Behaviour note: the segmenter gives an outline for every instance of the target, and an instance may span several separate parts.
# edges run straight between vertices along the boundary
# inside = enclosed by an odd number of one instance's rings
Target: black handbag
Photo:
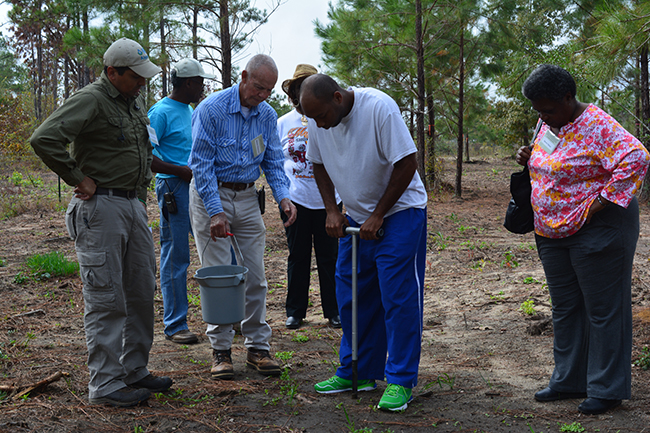
[[[508,231],[518,234],[525,234],[534,230],[534,214],[530,198],[532,190],[529,170],[527,164],[522,171],[511,174],[510,185],[511,198],[506,211],[504,226]],[[543,122],[539,118],[530,146],[531,150]]]
[[[534,217],[533,210],[530,199],[532,190],[529,171],[526,165],[522,171],[511,174],[510,184],[511,198],[507,208],[504,224],[505,228],[512,233],[521,234],[528,233],[534,229]]]

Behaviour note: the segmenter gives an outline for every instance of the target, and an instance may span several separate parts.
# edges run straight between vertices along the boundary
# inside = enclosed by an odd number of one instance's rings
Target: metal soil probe
[[[358,385],[358,305],[357,280],[358,268],[357,264],[358,236],[360,231],[360,227],[345,227],[345,233],[351,235],[352,239],[352,269],[352,314],[351,323],[352,331],[351,335],[352,363],[352,397],[356,399],[357,397]],[[383,236],[383,230],[381,227],[376,234],[379,237]]]

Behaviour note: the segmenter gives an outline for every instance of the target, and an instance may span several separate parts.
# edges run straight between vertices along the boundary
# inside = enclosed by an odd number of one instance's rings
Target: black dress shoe
[[[299,329],[302,324],[302,320],[301,318],[297,318],[293,316],[289,316],[291,317],[288,317],[285,324],[286,328],[291,329]]]
[[[592,415],[601,414],[606,412],[620,405],[623,402],[620,400],[612,400],[593,398],[587,398],[578,406],[578,410],[583,413]]]
[[[146,400],[151,396],[151,392],[147,389],[138,389],[127,386],[102,397],[89,398],[89,404],[106,404],[117,407],[129,407],[134,406]]]
[[[574,392],[559,392],[548,387],[534,394],[534,396],[537,401],[544,402],[556,401],[560,400],[581,398],[585,398],[587,395],[586,393]]]
[[[130,387],[138,389],[147,389],[151,392],[164,392],[168,390],[173,385],[173,381],[170,377],[164,376],[155,376],[152,374],[150,374],[145,377],[134,383],[130,384]]]
[[[340,316],[338,315],[328,319],[329,321],[329,325],[333,328],[341,328],[341,323]]]

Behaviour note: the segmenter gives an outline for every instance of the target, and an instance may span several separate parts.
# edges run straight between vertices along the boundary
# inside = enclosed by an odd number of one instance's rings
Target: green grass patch
[[[520,306],[519,311],[527,315],[535,315],[536,313],[534,301],[532,299],[528,299],[528,300],[523,302]]]
[[[576,432],[580,433],[585,431],[585,428],[578,422],[574,422],[571,424],[567,424],[565,423],[560,426],[560,432]]]
[[[56,251],[45,254],[37,254],[28,258],[26,262],[26,266],[29,270],[33,278],[40,280],[58,276],[62,277],[76,275],[79,270],[79,266],[77,262],[70,261],[60,252]]]

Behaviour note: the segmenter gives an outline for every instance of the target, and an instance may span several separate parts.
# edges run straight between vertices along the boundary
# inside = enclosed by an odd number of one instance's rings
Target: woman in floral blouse
[[[517,154],[517,163],[529,166],[532,186],[531,202],[533,206],[537,249],[545,271],[552,302],[555,368],[547,388],[534,394],[536,399],[543,402],[587,397],[577,408],[585,414],[600,414],[614,408],[631,396],[631,356],[632,334],[631,287],[632,264],[639,232],[639,209],[635,194],[640,187],[650,162],[650,156],[644,146],[607,113],[593,105],[576,101],[576,83],[567,71],[554,65],[540,65],[525,81],[522,89],[543,122],[532,149],[521,147]]]

